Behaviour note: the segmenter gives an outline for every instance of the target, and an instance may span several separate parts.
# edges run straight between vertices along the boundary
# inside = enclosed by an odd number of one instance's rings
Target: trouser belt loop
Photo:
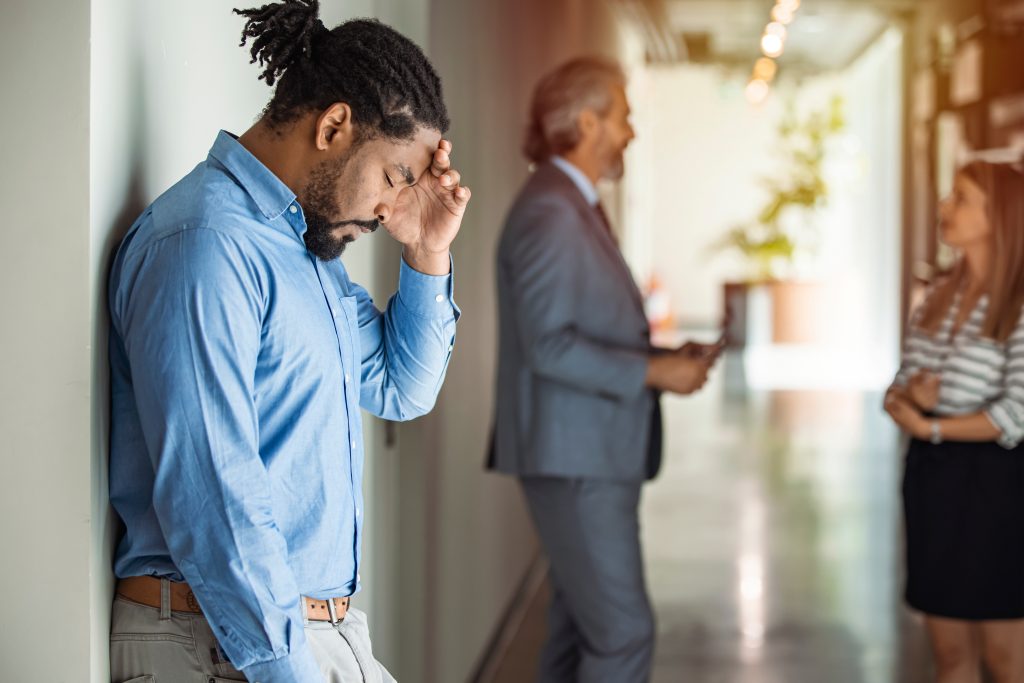
[[[160,578],[161,586],[160,611],[160,620],[171,620],[171,592],[170,581],[166,578]]]

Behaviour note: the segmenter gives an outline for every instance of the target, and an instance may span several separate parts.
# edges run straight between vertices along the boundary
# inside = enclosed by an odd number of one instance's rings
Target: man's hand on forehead
[[[452,169],[450,156],[452,149],[452,143],[448,140],[442,138],[433,156],[433,161],[430,167],[431,174],[438,179],[441,186],[445,189],[450,191],[458,204],[463,208],[470,195],[468,188],[460,187],[461,175],[457,170]]]
[[[459,230],[465,210],[471,197],[470,189],[461,185],[461,175],[451,164],[452,143],[441,138],[434,152],[428,174],[425,170],[415,184],[400,193],[394,212],[385,227],[394,238],[405,246],[404,254],[408,264],[423,273],[439,275],[449,273],[449,247]]]
[[[435,177],[439,177],[450,168],[450,153],[452,149],[452,143],[445,139],[441,139],[438,146],[433,155],[433,159],[430,169],[432,173]]]

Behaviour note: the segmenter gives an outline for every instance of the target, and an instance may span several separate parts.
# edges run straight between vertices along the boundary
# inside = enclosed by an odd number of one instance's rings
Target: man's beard
[[[619,151],[614,153],[605,172],[604,177],[607,180],[616,181],[621,179],[624,175],[625,168],[624,163],[624,151]]]
[[[341,215],[342,208],[336,194],[337,184],[355,150],[351,149],[338,160],[324,161],[312,171],[310,179],[303,192],[302,206],[307,228],[303,238],[308,250],[320,261],[332,261],[340,257],[354,237],[348,235],[340,237],[333,235],[336,230],[347,225],[352,225],[374,231],[381,226],[377,219],[367,220],[352,219],[332,222],[329,217]]]

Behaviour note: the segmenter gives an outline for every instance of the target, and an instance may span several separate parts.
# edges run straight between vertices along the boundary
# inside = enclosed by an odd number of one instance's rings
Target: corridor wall
[[[91,352],[93,316],[90,304],[89,145],[89,0],[11,0],[0,5],[0,76],[4,105],[0,111],[0,198],[5,208],[5,225],[0,234],[0,455],[0,542],[2,549],[0,595],[0,679],[7,681],[83,681],[94,664],[90,611],[92,595],[101,589],[91,573],[97,522],[93,517],[91,389]]]

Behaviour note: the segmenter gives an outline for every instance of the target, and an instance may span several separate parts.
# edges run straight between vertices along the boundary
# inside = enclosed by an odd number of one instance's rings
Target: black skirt
[[[905,598],[911,607],[930,615],[963,620],[999,620],[1024,618],[1024,445],[1010,451],[993,442],[983,443],[947,442],[937,445],[915,439],[911,442],[905,465],[903,492],[906,533],[907,580]]]

